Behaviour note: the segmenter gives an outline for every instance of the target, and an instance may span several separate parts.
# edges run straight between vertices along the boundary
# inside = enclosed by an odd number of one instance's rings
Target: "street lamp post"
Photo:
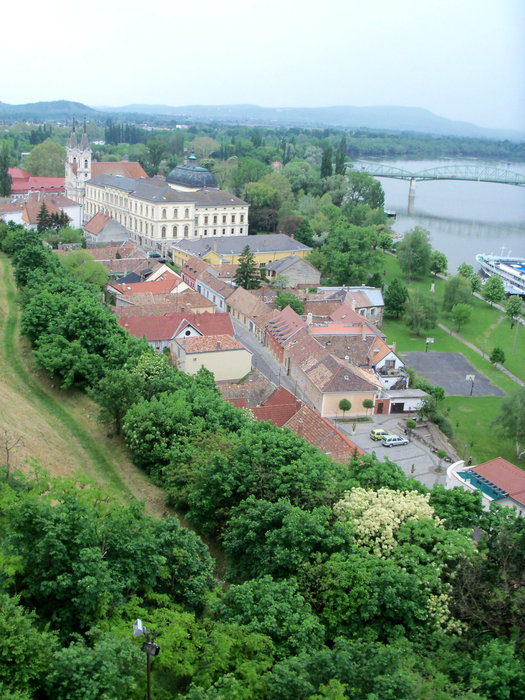
[[[471,397],[473,394],[473,389],[474,385],[475,375],[469,374],[467,374],[465,378],[466,381],[470,381],[471,382],[470,395]]]
[[[147,658],[147,700],[151,700],[151,656],[158,656],[160,649],[158,645],[150,641],[150,634],[139,618],[133,624],[133,630],[134,636],[139,636],[144,635],[146,639],[142,646],[142,651],[146,652]]]

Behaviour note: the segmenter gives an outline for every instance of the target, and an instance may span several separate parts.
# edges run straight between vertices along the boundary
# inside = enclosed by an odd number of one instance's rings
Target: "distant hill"
[[[501,140],[525,141],[525,133],[516,130],[488,129],[467,122],[453,121],[439,116],[425,109],[413,107],[388,106],[372,107],[339,106],[310,108],[270,108],[253,105],[196,105],[180,106],[133,104],[117,107],[90,107],[82,103],[61,100],[14,105],[0,102],[0,120],[30,120],[34,121],[57,120],[70,120],[74,115],[80,120],[85,114],[88,118],[104,120],[110,117],[138,121],[150,119],[158,121],[168,118],[183,122],[220,122],[253,125],[278,126],[333,127],[369,130],[414,132],[447,136]]]
[[[39,121],[52,120],[71,119],[74,115],[80,120],[83,116],[97,118],[102,117],[98,111],[81,103],[64,100],[59,101],[39,102],[16,105],[11,105],[6,103],[0,102],[0,119],[9,119]]]
[[[389,131],[409,131],[459,137],[521,140],[525,140],[525,133],[516,130],[488,129],[467,122],[453,121],[439,116],[425,109],[413,107],[387,106],[373,107],[338,106],[311,108],[268,108],[255,105],[200,105],[178,106],[133,104],[116,108],[104,107],[99,109],[109,112],[145,114],[156,116],[162,115],[199,121],[216,121],[268,125],[324,127],[335,127]]]

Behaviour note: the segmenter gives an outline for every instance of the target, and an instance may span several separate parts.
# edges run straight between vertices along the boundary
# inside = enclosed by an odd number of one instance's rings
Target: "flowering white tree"
[[[339,520],[352,523],[357,541],[362,545],[368,547],[378,555],[384,557],[396,547],[395,534],[401,525],[408,520],[428,519],[434,521],[437,526],[441,522],[434,513],[434,509],[429,504],[430,494],[420,494],[414,491],[399,491],[383,488],[377,491],[355,488],[351,491],[346,492],[343,498],[334,506],[334,512]]]

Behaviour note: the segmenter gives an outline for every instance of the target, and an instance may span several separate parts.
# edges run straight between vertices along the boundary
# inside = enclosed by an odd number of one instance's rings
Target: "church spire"
[[[76,127],[75,117],[73,117],[72,131],[71,132],[69,142],[69,147],[72,148],[77,148]]]
[[[83,128],[80,147],[82,148],[80,149],[84,151],[88,149],[89,149],[89,142],[87,134],[86,117],[84,117]]]

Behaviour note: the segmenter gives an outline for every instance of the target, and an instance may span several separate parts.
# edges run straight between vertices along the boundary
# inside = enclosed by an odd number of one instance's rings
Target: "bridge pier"
[[[409,194],[408,201],[408,214],[412,214],[413,213],[415,197],[415,189],[416,181],[413,177],[410,180]]]

